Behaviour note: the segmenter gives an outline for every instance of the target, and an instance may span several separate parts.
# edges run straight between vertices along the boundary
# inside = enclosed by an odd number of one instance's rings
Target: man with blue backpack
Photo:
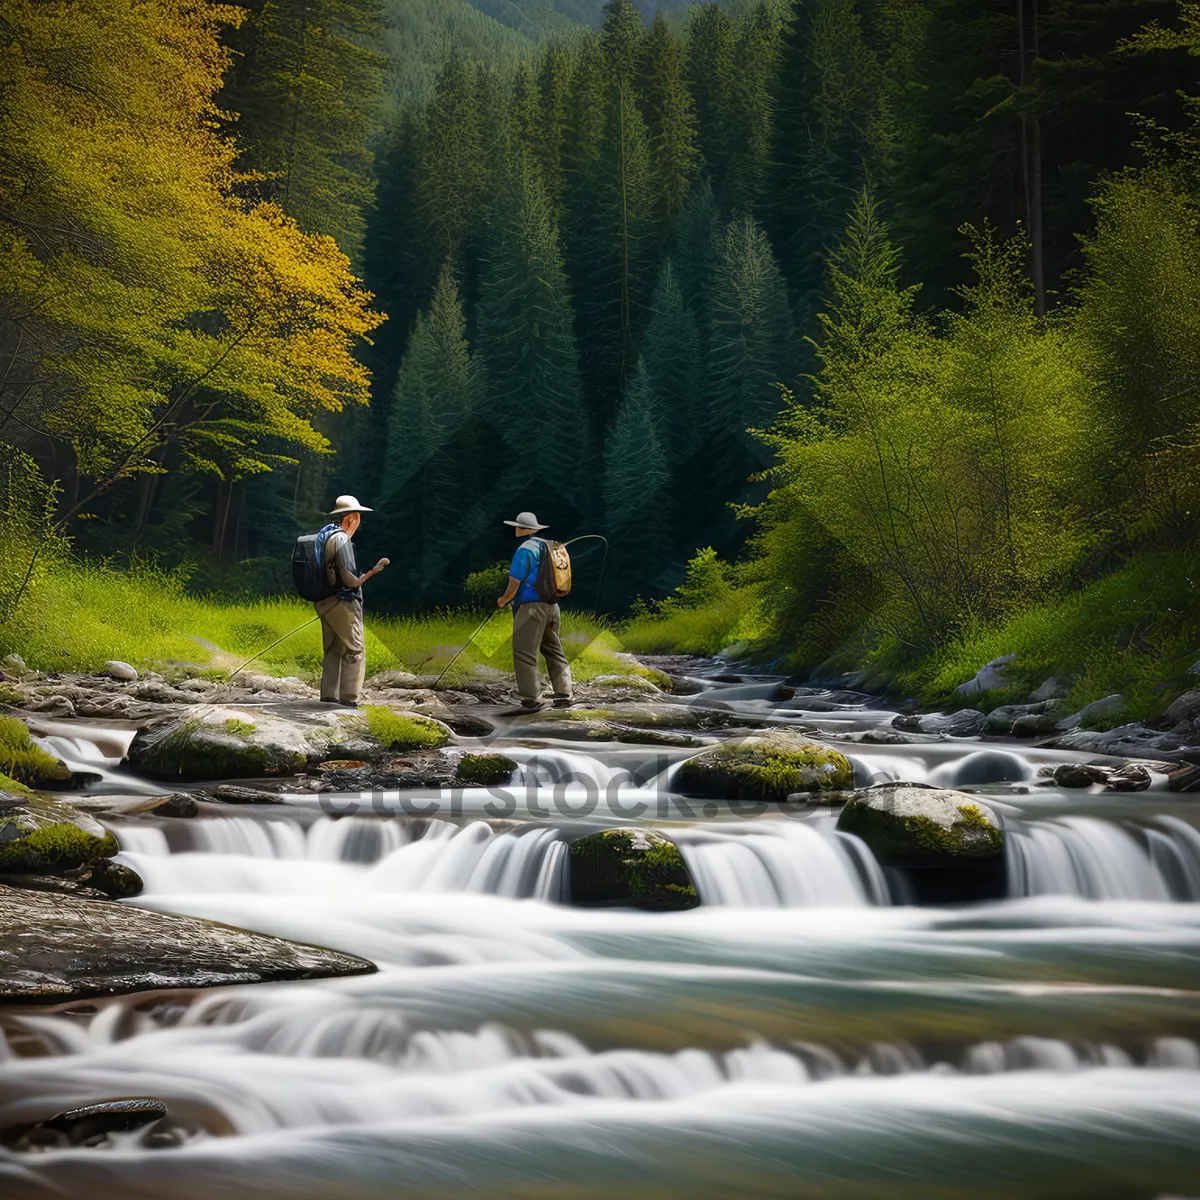
[[[390,560],[382,557],[375,566],[359,576],[351,540],[361,521],[361,513],[374,511],[359,504],[354,496],[344,495],[337,498],[334,509],[329,514],[334,520],[316,533],[298,538],[293,556],[293,575],[297,590],[301,596],[312,601],[321,621],[323,648],[323,666],[320,688],[321,702],[356,707],[363,680],[364,654],[362,584],[388,566]]]
[[[552,700],[555,707],[570,707],[572,698],[571,672],[560,638],[560,611],[558,600],[569,592],[571,584],[570,559],[563,545],[533,536],[548,526],[539,523],[533,512],[523,512],[503,523],[513,528],[516,536],[524,539],[514,555],[505,592],[496,601],[500,608],[513,603],[514,617],[512,641],[515,674],[521,707],[533,710],[541,708],[538,662],[539,651],[545,660],[553,691]]]

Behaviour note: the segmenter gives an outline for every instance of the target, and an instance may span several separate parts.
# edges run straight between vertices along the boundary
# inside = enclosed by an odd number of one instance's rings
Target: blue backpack
[[[293,580],[297,594],[303,599],[315,602],[331,597],[342,590],[339,584],[331,583],[324,561],[324,550],[327,539],[341,527],[332,523],[313,534],[302,535],[296,539],[292,557]]]

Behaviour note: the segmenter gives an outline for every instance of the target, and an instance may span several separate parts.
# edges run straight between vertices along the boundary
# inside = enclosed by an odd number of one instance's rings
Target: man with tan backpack
[[[524,539],[514,555],[505,592],[496,600],[499,608],[514,603],[513,654],[517,685],[522,707],[536,710],[543,706],[539,697],[538,652],[544,657],[553,689],[552,702],[555,707],[569,707],[572,699],[571,672],[561,643],[559,599],[569,592],[571,584],[570,559],[564,546],[534,536],[548,526],[541,524],[533,513],[526,511],[503,523],[514,529],[515,536]]]

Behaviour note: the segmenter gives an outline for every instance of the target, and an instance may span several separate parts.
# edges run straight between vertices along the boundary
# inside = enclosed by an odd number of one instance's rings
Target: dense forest
[[[614,612],[694,603],[736,592],[742,628],[804,661],[934,650],[956,632],[1157,557],[1167,607],[1192,568],[1200,420],[1200,247],[1194,110],[1200,25],[1194,6],[1163,0],[734,0],[724,5],[585,0],[252,0],[246,5],[14,1],[2,14],[4,106],[0,106],[0,438],[5,442],[5,587],[22,590],[33,550],[187,563],[203,587],[279,588],[292,539],[336,492],[353,491],[378,509],[360,540],[404,564],[378,582],[375,602],[403,610],[463,601],[463,579],[501,556],[498,517],[532,507],[562,536],[600,531],[611,545],[601,605]]]

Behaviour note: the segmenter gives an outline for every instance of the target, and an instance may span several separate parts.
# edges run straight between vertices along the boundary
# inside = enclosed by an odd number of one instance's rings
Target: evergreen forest
[[[388,553],[396,565],[373,586],[371,605],[398,614],[462,605],[508,548],[499,520],[532,508],[559,538],[596,532],[609,540],[602,579],[595,550],[579,554],[580,602],[629,624],[631,645],[705,653],[742,643],[798,669],[876,667],[884,676],[956,683],[992,655],[1021,650],[1038,669],[1071,669],[1144,702],[1197,657],[1197,510],[1200,500],[1200,10],[1174,0],[606,0],[248,0],[239,6],[178,0],[9,0],[0,16],[0,443],[0,601],[10,618],[65,561],[181,573],[192,589],[216,595],[286,592],[292,539],[318,526],[334,495],[350,491],[377,510],[360,534],[360,562]]]

